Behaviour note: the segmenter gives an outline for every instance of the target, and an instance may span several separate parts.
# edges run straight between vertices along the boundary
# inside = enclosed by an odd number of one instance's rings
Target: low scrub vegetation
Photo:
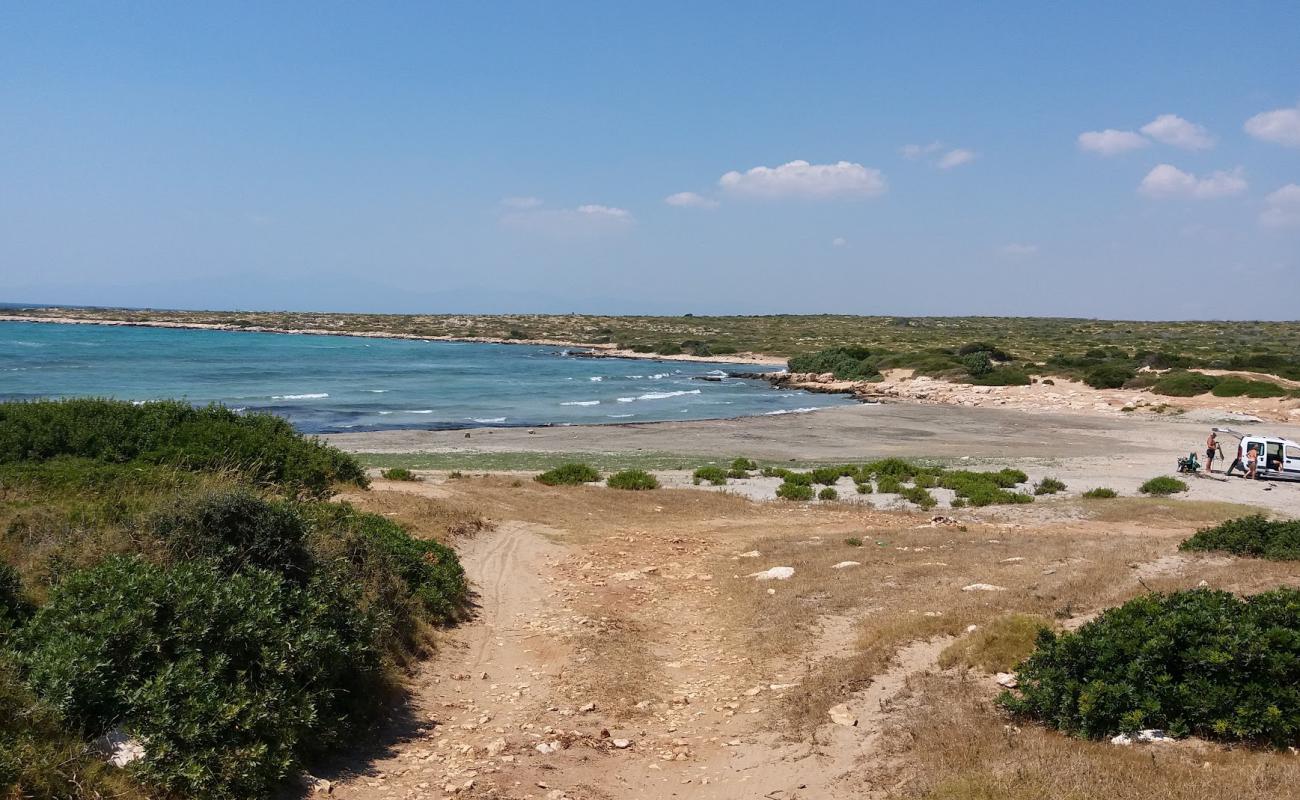
[[[1184,481],[1170,476],[1158,476],[1148,480],[1139,487],[1139,492],[1152,496],[1166,496],[1187,491],[1189,487]]]
[[[873,362],[871,350],[859,347],[838,347],[807,354],[799,355],[790,359],[787,365],[788,370],[793,373],[812,373],[816,374],[831,373],[837,380],[871,380],[881,378],[880,374]]]
[[[416,539],[391,519],[318,499],[343,475],[362,483],[364,473],[349,456],[265,420],[176,404],[150,404],[129,410],[95,401],[87,405],[65,403],[0,405],[4,458],[0,460],[0,797],[158,797],[237,798],[270,796],[308,760],[346,743],[375,723],[403,667],[429,651],[431,628],[459,618],[466,596],[466,579],[454,552],[440,542]],[[109,732],[140,741],[146,755],[123,770],[102,763],[87,742]],[[88,412],[105,409],[106,421]]]
[[[820,500],[827,501],[839,500],[839,496],[837,490],[830,486],[826,486],[819,491],[817,496]]]
[[[418,481],[421,479],[412,471],[403,467],[395,467],[383,470],[381,473],[382,477],[388,480],[401,481]]]
[[[1176,736],[1196,735],[1211,739],[1264,742],[1283,748],[1300,742],[1300,589],[1281,588],[1245,598],[1205,589],[1142,596],[1110,610],[1073,633],[1039,632],[1034,653],[1019,667],[1017,692],[1004,694],[999,702],[1011,711],[1072,734],[1097,738],[1149,728],[1163,729]]]
[[[536,476],[535,480],[548,486],[571,485],[580,485],[586,483],[597,482],[601,480],[601,476],[598,470],[588,464],[575,462],[563,464]]]
[[[1300,560],[1300,520],[1274,521],[1259,514],[1226,521],[1216,526],[1201,529],[1180,545],[1180,549],[1186,551],[1217,551],[1276,560]]]
[[[1033,495],[1011,490],[1017,485],[1028,481],[1028,477],[1024,472],[1014,469],[1004,469],[994,472],[980,472],[959,470],[943,472],[938,477],[938,485],[954,491],[957,498],[963,501],[962,505],[980,506],[1033,503]]]
[[[727,477],[731,478],[742,479],[749,478],[751,472],[758,469],[757,463],[749,459],[741,457],[733,460],[727,473]]]
[[[607,481],[607,486],[611,488],[636,491],[643,490],[650,490],[659,488],[659,482],[654,476],[644,470],[636,469],[629,469],[612,474]]]
[[[814,495],[814,491],[811,484],[795,483],[788,480],[779,485],[775,493],[778,498],[795,501],[808,501],[813,499]]]
[[[706,482],[716,486],[722,486],[727,484],[728,474],[726,470],[716,466],[705,466],[695,470],[692,477],[693,483],[696,485]]]
[[[231,471],[256,484],[288,493],[324,497],[334,484],[342,482],[366,486],[365,473],[355,459],[328,445],[298,435],[284,419],[266,414],[240,414],[219,406],[196,408],[178,401],[154,402],[139,405],[113,400],[80,399],[76,400],[0,403],[0,464],[41,461],[62,457],[83,458],[97,463],[163,465],[194,471]]]
[[[938,502],[928,490],[918,486],[903,488],[899,493],[900,497],[915,504],[921,508],[927,510],[935,507]]]
[[[1107,487],[1096,487],[1082,493],[1082,497],[1088,499],[1112,499],[1118,496],[1116,491]]]
[[[1067,487],[1065,483],[1054,477],[1043,477],[1034,487],[1034,494],[1040,496],[1054,494],[1065,491]]]

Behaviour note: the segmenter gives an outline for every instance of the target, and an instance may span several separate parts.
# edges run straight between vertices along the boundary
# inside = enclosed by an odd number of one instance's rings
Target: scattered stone
[[[562,745],[557,741],[553,741],[551,742],[544,742],[536,745],[535,750],[544,755],[555,753],[562,749]]]
[[[969,585],[962,587],[962,591],[1006,591],[1005,587],[995,585],[986,583],[974,583]]]
[[[331,794],[333,790],[333,785],[329,780],[318,778],[308,773],[304,772],[299,779],[301,786],[309,793]]]
[[[857,718],[850,710],[846,704],[838,704],[829,708],[829,714],[831,721],[835,724],[850,727],[855,727],[858,722]]]
[[[851,561],[843,561],[836,564],[832,565],[831,569],[844,569],[852,567],[859,566],[861,562]]]
[[[749,574],[745,577],[751,577],[757,580],[785,580],[791,578],[795,573],[794,567],[785,566],[777,566],[764,571]]]
[[[1000,563],[1014,563],[1023,561],[1026,559],[1023,557],[1010,557],[1002,560]]]
[[[1168,736],[1163,730],[1155,729],[1144,729],[1139,731],[1136,735],[1120,734],[1111,739],[1111,744],[1127,746],[1136,743],[1166,743],[1175,741],[1172,737]]]
[[[629,739],[620,738],[612,739],[612,745],[617,749],[628,749],[632,744]]]
[[[96,742],[96,746],[107,762],[117,767],[122,768],[135,761],[144,758],[146,754],[142,743],[118,729],[113,729],[99,738]]]
[[[738,555],[738,558],[757,558],[761,556],[760,552],[756,550],[752,550]]]
[[[488,757],[496,757],[502,754],[507,749],[508,744],[504,738],[498,738],[487,745],[485,749]]]
[[[596,706],[594,702],[588,702],[579,708],[579,713],[587,713],[591,712],[595,710]]]
[[[1017,675],[1015,673],[999,672],[994,676],[997,683],[1005,688],[1016,688],[1018,685]]]

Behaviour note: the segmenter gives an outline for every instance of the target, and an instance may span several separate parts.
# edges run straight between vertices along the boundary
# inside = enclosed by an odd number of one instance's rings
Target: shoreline
[[[669,355],[650,353],[641,353],[607,344],[596,344],[550,339],[513,339],[477,336],[471,337],[434,336],[371,331],[335,331],[316,328],[280,328],[260,325],[240,326],[218,323],[185,323],[159,320],[149,321],[102,319],[90,319],[75,317],[47,317],[12,314],[0,314],[0,322],[24,322],[29,323],[103,326],[263,333],[291,335],[338,336],[344,337],[442,342],[546,346],[574,348],[591,352],[583,357],[600,358],[618,358],[643,361],[684,362],[785,367],[785,359],[754,353],[745,353],[710,356],[698,356],[685,354]]]

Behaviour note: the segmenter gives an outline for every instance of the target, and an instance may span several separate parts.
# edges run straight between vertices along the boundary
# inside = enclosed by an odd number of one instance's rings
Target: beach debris
[[[855,727],[859,723],[857,718],[845,703],[841,703],[831,707],[828,711],[831,721],[835,724],[848,727]]]
[[[962,587],[962,591],[1006,591],[1005,587],[995,585],[986,583],[974,583],[969,585]]]
[[[831,568],[838,570],[852,567],[859,566],[860,562],[853,561],[843,561],[833,565]]]
[[[949,525],[958,525],[960,524],[959,520],[943,515],[936,515],[931,518],[931,526]]]
[[[1002,672],[998,672],[995,676],[995,680],[997,684],[1006,688],[1015,688],[1019,685],[1016,673]]]
[[[776,566],[764,571],[752,573],[746,576],[754,578],[757,580],[785,580],[791,578],[795,573],[794,567],[786,566]]]
[[[1163,730],[1155,729],[1143,729],[1134,734],[1119,734],[1111,739],[1111,744],[1127,746],[1137,743],[1162,743],[1175,742],[1174,738],[1166,734]]]
[[[146,752],[142,743],[119,729],[113,729],[99,738],[95,743],[96,747],[108,763],[120,768],[124,768],[129,764],[146,756]]]

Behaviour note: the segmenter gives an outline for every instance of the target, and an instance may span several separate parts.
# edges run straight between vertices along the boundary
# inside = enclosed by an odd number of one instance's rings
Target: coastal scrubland
[[[1080,359],[1105,360],[1115,352],[1160,354],[1198,364],[1240,361],[1258,367],[1300,364],[1300,322],[1128,321],[1018,317],[921,317],[826,315],[701,316],[686,313],[680,316],[516,315],[409,315],[302,312],[180,311],[99,308],[35,308],[10,310],[10,314],[43,319],[66,319],[340,333],[488,339],[504,341],[549,341],[620,349],[641,354],[720,356],[749,352],[782,359],[833,348],[860,347],[876,352],[909,353],[958,350],[975,343],[991,343],[992,349],[1031,362]]]
[[[386,717],[409,669],[430,652],[436,629],[462,617],[468,584],[455,552],[445,544],[455,533],[486,524],[471,513],[426,514],[421,530],[328,498],[343,486],[364,497],[367,477],[352,456],[300,436],[279,418],[171,403],[132,404],[97,400],[0,404],[0,798],[174,797],[241,798],[270,796],[312,763],[352,744]],[[107,766],[108,755],[117,755],[125,769]]]

